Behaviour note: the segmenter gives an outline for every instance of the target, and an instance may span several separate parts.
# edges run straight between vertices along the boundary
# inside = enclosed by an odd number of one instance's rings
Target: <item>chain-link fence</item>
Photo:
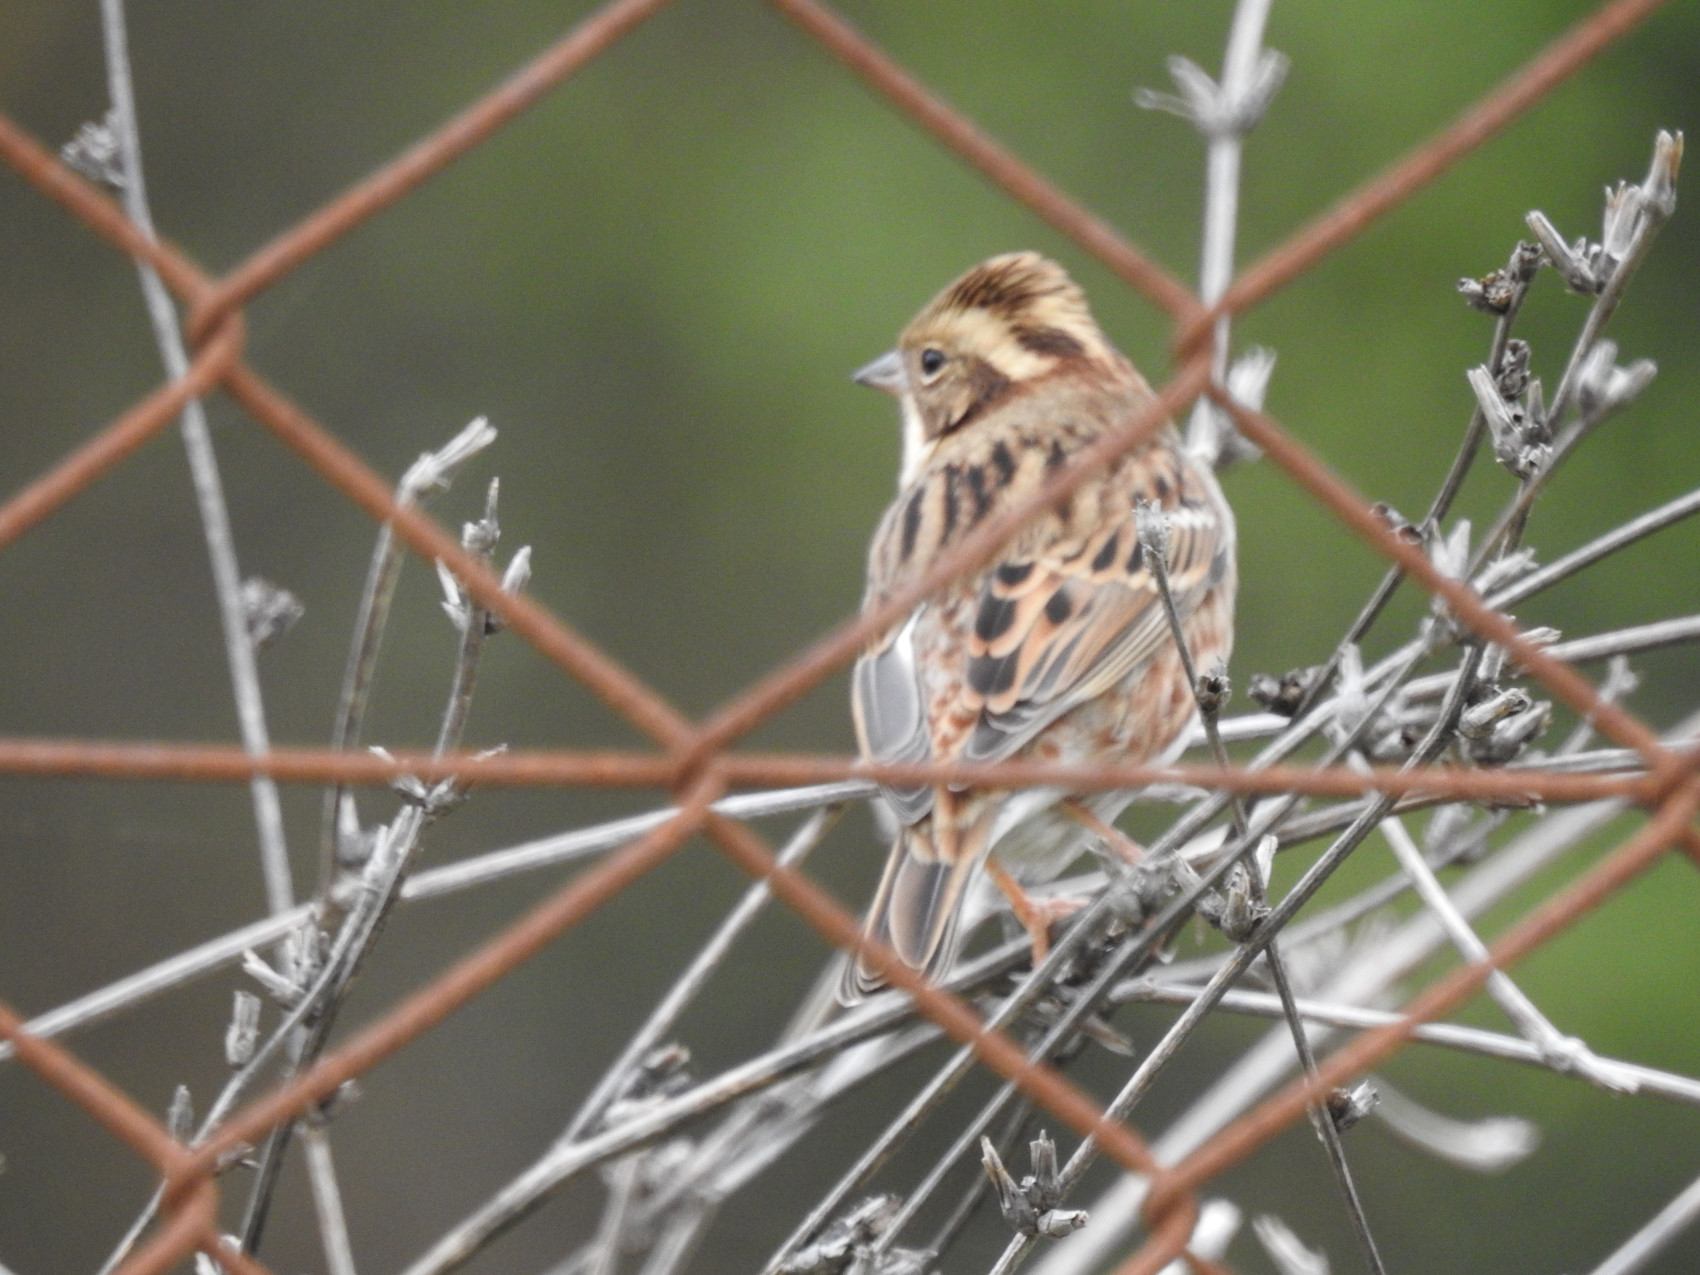
[[[1694,749],[1670,743],[1576,670],[1577,663],[1687,639],[1691,626],[1587,647],[1521,631],[1506,609],[1532,592],[1529,575],[1490,569],[1514,551],[1522,519],[1550,473],[1634,369],[1585,370],[1629,274],[1672,207],[1681,139],[1663,139],[1610,261],[1543,239],[1548,259],[1598,299],[1549,418],[1589,393],[1574,435],[1521,436],[1522,394],[1491,378],[1460,460],[1465,469],[1484,442],[1522,479],[1500,522],[1472,552],[1438,535],[1450,494],[1416,527],[1366,503],[1226,376],[1218,334],[1494,136],[1659,6],[1655,0],[1614,0],[1568,32],[1438,135],[1233,277],[1195,292],[951,108],[815,0],[773,0],[777,9],[935,138],[1137,290],[1172,320],[1176,371],[1147,412],[1059,471],[1030,502],[984,524],[909,589],[831,632],[704,720],[693,720],[523,590],[523,563],[498,570],[489,538],[452,536],[420,509],[420,497],[484,442],[473,430],[395,488],[253,368],[245,355],[243,306],[502,128],[664,6],[663,0],[615,0],[447,124],[216,279],[149,228],[135,170],[123,180],[124,109],[79,154],[85,170],[111,163],[124,207],[9,120],[0,117],[0,154],[16,173],[163,283],[155,316],[166,349],[177,338],[172,299],[187,313],[173,378],[0,507],[0,549],[52,516],[210,394],[223,393],[392,534],[376,555],[343,716],[333,749],[271,747],[260,709],[244,706],[245,747],[0,739],[0,774],[253,784],[262,835],[277,817],[271,784],[400,785],[408,806],[361,862],[390,864],[379,905],[337,890],[349,836],[336,796],[326,804],[326,859],[314,903],[292,904],[286,866],[267,861],[272,917],[30,1024],[0,1008],[0,1029],[15,1056],[86,1111],[161,1175],[156,1228],[138,1227],[120,1270],[165,1271],[198,1250],[235,1272],[263,1269],[220,1237],[220,1180],[234,1156],[257,1155],[262,1178],[285,1153],[296,1121],[309,1159],[326,1154],[322,1111],[342,1087],[421,1036],[701,834],[836,947],[855,950],[901,992],[756,1061],[767,1070],[675,1091],[662,1084],[669,1013],[659,1013],[523,1191],[448,1236],[416,1270],[455,1266],[566,1177],[613,1163],[611,1198],[632,1209],[643,1192],[641,1151],[681,1125],[918,1014],[1010,1086],[1005,1113],[1038,1109],[1145,1184],[1131,1201],[1147,1232],[1119,1269],[1155,1273],[1179,1257],[1210,1271],[1199,1196],[1222,1174],[1416,1038],[1670,851],[1700,860]],[[865,796],[872,781],[1104,790],[1178,784],[1216,796],[1184,829],[1194,837],[1237,796],[1340,798],[1308,835],[1338,838],[1266,920],[1234,934],[1233,955],[1185,997],[1193,1017],[1238,994],[1229,990],[1361,838],[1406,810],[1444,804],[1629,803],[1646,819],[1616,850],[1542,900],[1486,947],[1431,886],[1414,842],[1400,858],[1419,895],[1445,919],[1465,959],[1398,1009],[1334,1017],[1358,1035],[1177,1158],[1159,1157],[1129,1120],[1127,1094],[1108,1112],[1053,1066],[1058,1044],[1204,899],[1216,898],[1267,836],[1291,837],[1297,801],[1262,801],[1249,836],[1219,835],[1195,873],[1114,938],[1111,964],[1069,969],[1086,940],[1068,945],[988,1016],[981,995],[1025,955],[1004,950],[938,987],[861,938],[857,920],[793,864],[825,831],[819,817],[777,858],[746,819]],[[1027,520],[1189,410],[1256,449],[1393,565],[1389,577],[1325,666],[1241,736],[1294,741],[1245,765],[874,764],[848,757],[739,751],[750,734],[850,663],[868,640],[949,582],[987,562]],[[328,1004],[357,968],[390,903],[514,867],[495,863],[408,876],[418,836],[468,785],[649,787],[673,793],[674,811],[595,833],[583,845],[618,848],[370,1025],[332,1044]],[[402,545],[446,570],[468,671],[485,633],[505,624],[649,739],[650,750],[461,752],[453,704],[437,750],[395,755],[356,751],[362,695]],[[295,1075],[208,1118],[199,1138],[163,1123],[49,1037],[236,958],[285,944],[277,975],[300,974],[284,1027],[231,1053],[251,1081],[290,1049]],[[1515,764],[1529,707],[1479,666],[1518,669],[1612,744],[1611,761]],[[1436,598],[1430,637],[1389,668],[1354,668],[1355,645],[1402,578]],[[1681,1077],[1625,1072],[1563,1042],[1531,1007],[1523,1043],[1534,1057],[1597,1082],[1695,1101]],[[884,1232],[850,1207],[862,1175],[796,1233],[777,1265],[833,1270],[828,1225],[837,1218],[842,1252],[857,1255]],[[1036,1184],[1002,1186],[1006,1216],[1030,1208],[1001,1270],[1070,1225],[1038,1170]],[[1481,287],[1500,328],[1487,373],[1505,377],[1511,321],[1541,257],[1529,254]],[[1238,139],[1252,119],[1230,120],[1252,89],[1225,76],[1213,123],[1205,99],[1183,102],[1213,142]],[[1295,743],[1322,737],[1355,695],[1357,731],[1317,762],[1285,762]],[[1646,524],[1543,570],[1554,580],[1687,513],[1674,505]],[[1417,693],[1407,675],[1444,640],[1467,652],[1460,670]],[[1023,1013],[1070,978],[1079,995],[1052,1003],[1061,1035],[1023,1035]],[[1363,735],[1395,708],[1412,710],[1380,752]],[[1474,762],[1441,761],[1470,712]],[[612,1240],[583,1269],[615,1269],[621,1209],[610,1209]],[[229,608],[227,631],[247,638],[261,599]],[[802,795],[728,794],[803,784]],[[556,847],[532,860],[556,863],[576,851]]]

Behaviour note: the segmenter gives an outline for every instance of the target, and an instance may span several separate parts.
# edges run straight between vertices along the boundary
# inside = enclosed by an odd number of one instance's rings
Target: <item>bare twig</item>
[[[1414,1040],[1464,1053],[1522,1063],[1547,1070],[1564,1072],[1547,1051],[1523,1037],[1447,1023],[1430,1023],[1415,1028]],[[1609,1066],[1634,1079],[1637,1091],[1693,1106],[1700,1106],[1700,1080],[1618,1059],[1610,1059]],[[1399,1021],[1399,1013],[1298,997],[1294,1005],[1306,1021],[1338,1028],[1366,1030]],[[1140,978],[1114,989],[1111,999],[1119,1004],[1148,1002],[1184,1006],[1193,1002],[1202,990],[1201,986]],[[1225,992],[1218,1003],[1222,1010],[1274,1019],[1285,1016],[1279,996],[1269,993],[1235,989]],[[1614,1094],[1623,1092],[1618,1085],[1603,1086],[1593,1074],[1569,1073]]]
[[[1136,509],[1137,533],[1160,600],[1183,672],[1198,709],[1199,720],[1213,758],[1218,765],[1227,767],[1229,760],[1218,726],[1219,711],[1228,694],[1226,671],[1211,670],[1212,687],[1207,690],[1197,668],[1171,588],[1168,570],[1170,534],[1166,516],[1155,506],[1141,504]],[[1236,833],[1245,837],[1247,825],[1243,804],[1236,794],[1229,805]],[[1256,7],[1249,3],[1241,7]]]
[[[335,1187],[337,1181],[328,1131],[318,1120],[304,1123],[302,1131],[303,1148],[308,1165],[315,1212],[324,1246],[328,1275],[357,1275],[340,1193]]]
[[[270,751],[269,733],[256,660],[258,644],[250,630],[248,610],[220,471],[202,401],[194,398],[185,404],[180,423],[209,558],[242,741],[248,753],[261,757]],[[129,219],[149,238],[155,238],[146,188],[128,47],[124,0],[100,0],[111,109],[108,125],[116,136],[121,177],[120,196]],[[249,782],[268,906],[274,917],[289,912],[294,905],[294,889],[277,786],[269,776],[255,775]],[[138,259],[136,266],[154,336],[168,377],[180,378],[188,371],[189,359],[170,294],[152,266]],[[341,1227],[343,1220],[327,1154],[309,1160],[309,1169],[327,1252],[347,1253],[348,1239]],[[338,1269],[333,1261],[333,1275],[352,1275],[352,1265]]]
[[[358,611],[331,738],[333,749],[353,748],[359,744],[391,606],[406,550],[389,522],[379,529]],[[428,494],[446,489],[461,466],[495,441],[496,432],[483,417],[476,418],[438,451],[422,454],[404,474],[396,489],[397,503],[405,508],[420,503]],[[358,832],[357,821],[346,807],[346,790],[338,785],[327,792],[322,816],[318,894],[325,898],[335,876],[337,852],[344,832]]]
[[[1601,1062],[1583,1043],[1560,1033],[1505,972],[1496,970],[1490,974],[1485,988],[1525,1037],[1545,1051],[1556,1070],[1579,1072],[1592,1083],[1623,1092],[1633,1092],[1634,1080]],[[1446,928],[1451,943],[1468,962],[1488,961],[1488,949],[1447,895],[1433,871],[1397,816],[1390,816],[1381,823],[1381,832],[1421,898]]]
[[[271,750],[265,710],[242,594],[242,582],[219,468],[201,400],[193,399],[184,405],[180,423],[210,563],[243,745],[251,755],[262,756]],[[127,216],[147,238],[155,238],[146,189],[127,40],[124,0],[101,0],[103,38],[112,111],[109,117],[121,173],[120,196]],[[274,915],[289,910],[295,899],[277,788],[268,776],[255,776],[250,782],[268,907]],[[166,374],[175,380],[187,374],[189,362],[171,295],[152,266],[138,259],[136,266],[149,317]]]
[[[1178,91],[1176,95],[1140,90],[1134,100],[1146,108],[1170,111],[1191,122],[1207,142],[1206,177],[1201,250],[1199,297],[1208,307],[1220,299],[1232,278],[1234,263],[1243,139],[1260,121],[1287,73],[1287,58],[1261,44],[1272,0],[1238,0],[1226,45],[1219,85],[1194,63],[1179,55],[1169,58],[1169,69]],[[1205,398],[1196,402],[1187,433],[1187,448],[1207,464],[1223,465],[1255,455],[1255,450],[1235,432],[1231,421]],[[1219,315],[1213,328],[1212,373],[1219,385],[1228,383],[1231,342],[1231,316]]]
[[[1497,316],[1486,365],[1495,378],[1504,372],[1507,355],[1511,348],[1511,332],[1537,272],[1539,257],[1527,243],[1519,242],[1511,253],[1505,268],[1497,273],[1505,285],[1502,310],[1496,307]],[[1316,703],[1326,691],[1349,647],[1361,643],[1405,577],[1404,569],[1396,565],[1389,568],[1319,672],[1315,674],[1300,700],[1300,713]],[[1473,411],[1452,462],[1421,523],[1409,529],[1416,535],[1427,529],[1438,533],[1475,461],[1487,429],[1486,415],[1479,404]]]
[[[920,1089],[795,1228],[764,1266],[764,1270],[776,1272],[796,1249],[805,1244],[896,1151],[972,1068],[974,1051],[964,1046]],[[1107,893],[1094,902],[1012,994],[987,1018],[988,1029],[1003,1029],[1016,1021],[1069,963],[1101,916],[1108,913],[1112,904]],[[1118,972],[1157,940],[1153,930],[1146,937],[1127,944],[1108,962],[1105,970]],[[1055,1026],[1034,1055],[1041,1058],[1074,1030],[1072,1020]],[[893,1238],[908,1217],[906,1212],[885,1234]],[[1115,974],[1098,975],[1105,991]],[[1090,993],[1074,1001],[1075,1008],[1090,1000]],[[963,1151],[975,1143],[957,1139]]]
[[[968,1187],[952,1212],[940,1226],[926,1247],[927,1251],[940,1254],[947,1250],[966,1226],[983,1201],[989,1186],[986,1175],[974,1172]],[[1006,1156],[1031,1120],[1032,1103],[1024,1099],[1015,1103],[993,1144],[1000,1154]],[[924,1182],[912,1195],[923,1198],[931,1193]],[[953,1164],[960,1158],[959,1154],[941,1158],[940,1165]]]
[[[1602,240],[1585,265],[1566,249],[1540,213],[1530,213],[1530,223],[1550,257],[1574,286],[1577,268],[1585,268],[1596,295],[1547,412],[1548,422],[1561,423],[1568,408],[1579,399],[1582,379],[1605,327],[1615,313],[1649,248],[1676,208],[1676,181],[1683,153],[1682,134],[1659,133],[1648,175],[1640,187],[1622,183],[1615,192],[1609,192]],[[1472,564],[1471,575],[1495,552],[1509,552],[1517,546],[1531,508],[1555,471],[1617,404],[1607,399],[1583,408],[1579,415],[1553,443],[1550,456],[1527,478],[1482,543]]]
[[[627,1217],[637,1186],[641,1160],[635,1154],[619,1162],[612,1170],[608,1197],[601,1224],[593,1244],[593,1256],[589,1266],[590,1275],[615,1275],[623,1242]]]
[[[403,890],[403,900],[432,898],[604,852],[627,843],[676,817],[677,808],[667,807],[583,829],[554,835],[427,870],[411,878]],[[873,796],[878,788],[872,781],[853,780],[729,796],[713,805],[714,812],[742,820],[771,817],[814,808],[836,805]]]
[[[397,784],[410,801],[396,819],[374,839],[350,908],[328,908],[329,895],[317,906],[342,922],[331,949],[313,972],[311,986],[302,986],[304,970],[291,969],[277,979],[294,989],[295,1001],[281,1022],[226,1086],[205,1119],[196,1143],[209,1137],[246,1088],[287,1044],[291,1051],[291,1072],[309,1064],[324,1046],[341,1003],[398,897],[426,826],[458,801],[455,782],[445,781],[428,790],[416,780]],[[484,642],[493,629],[490,611],[469,601],[460,620],[460,651],[436,747],[437,756],[458,747]],[[243,1229],[245,1251],[252,1251],[262,1233],[277,1175],[294,1126],[292,1122],[275,1129],[262,1151]],[[444,466],[456,465],[489,441],[487,428],[476,422],[443,452],[425,457],[410,472],[415,490],[424,490],[442,482]],[[495,520],[495,493],[493,487],[483,521],[468,526],[466,539],[479,553],[488,554],[499,535]],[[162,1198],[158,1191],[103,1268],[113,1270],[155,1216]],[[322,1201],[335,1193],[334,1177],[317,1177],[315,1192]],[[347,1250],[346,1238],[327,1238],[327,1246]],[[320,1215],[334,1220],[342,1210],[320,1206]],[[328,1164],[328,1156],[319,1156],[317,1164]]]
[[[1217,764],[1227,766],[1228,756],[1216,727],[1216,717],[1227,691],[1225,671],[1212,674],[1213,684],[1208,690],[1198,673],[1168,579],[1168,533],[1159,513],[1143,506],[1138,510],[1140,538],[1188,684],[1192,688],[1205,733]],[[1312,1123],[1325,1148],[1332,1172],[1369,1268],[1378,1275],[1384,1275],[1385,1269],[1340,1139],[1340,1132],[1328,1112],[1316,1103],[1311,1110]],[[1299,1016],[1278,939],[1271,937],[1263,953],[1283,1006],[1301,1065],[1307,1076],[1315,1076],[1316,1065],[1304,1023]],[[1242,868],[1248,899],[1236,914],[1226,907],[1218,921],[1233,939],[1241,939],[1267,915],[1261,868],[1254,867],[1248,872]],[[1245,839],[1249,828],[1241,801],[1236,797],[1230,806],[1236,835]]]
[[[1700,488],[1627,522],[1554,561],[1547,566],[1522,577],[1490,597],[1489,605],[1501,611],[1514,606],[1617,551],[1700,511]]]
[[[1642,1228],[1592,1271],[1590,1275],[1629,1275],[1642,1269],[1700,1217],[1700,1178],[1687,1187]]]
[[[1672,619],[1616,630],[1609,633],[1554,644],[1550,649],[1552,656],[1574,663],[1580,663],[1623,655],[1640,653],[1700,641],[1700,615]]]
[[[1340,1130],[1326,1107],[1319,1103],[1312,1106],[1311,1115],[1313,1126],[1324,1145],[1332,1172],[1367,1264],[1378,1275],[1384,1275],[1385,1268],[1341,1142]],[[1284,960],[1280,956],[1278,942],[1272,938],[1265,951],[1266,959],[1304,1074],[1313,1078],[1317,1071],[1316,1060],[1291,987]]]
[[[325,968],[327,976],[291,1058],[292,1073],[311,1065],[326,1044],[341,1005],[393,908],[428,825],[455,807],[463,795],[455,781],[446,780],[429,787],[416,780],[396,784],[408,803],[377,841],[361,873],[354,907],[347,912],[338,941],[344,959]],[[458,747],[466,725],[478,668],[488,636],[497,630],[491,611],[468,596],[448,608],[461,639],[448,698],[433,753],[438,757]],[[241,1232],[241,1249],[251,1254],[258,1248],[294,1121],[276,1127],[262,1149]],[[497,518],[497,483],[489,486],[483,518],[464,528],[463,546],[486,562],[492,557],[500,534]],[[514,557],[524,568],[504,579],[504,588],[520,589],[529,577],[529,553],[523,549]],[[327,904],[335,892],[326,891]]]

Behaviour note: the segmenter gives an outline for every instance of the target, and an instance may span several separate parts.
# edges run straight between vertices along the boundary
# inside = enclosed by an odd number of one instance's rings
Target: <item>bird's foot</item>
[[[1053,924],[1081,909],[1088,901],[1080,898],[1062,897],[1040,900],[1029,895],[1000,864],[992,860],[985,865],[988,876],[1008,900],[1012,913],[1029,935],[1033,950],[1033,963],[1036,967],[1048,953],[1050,945],[1050,929]]]

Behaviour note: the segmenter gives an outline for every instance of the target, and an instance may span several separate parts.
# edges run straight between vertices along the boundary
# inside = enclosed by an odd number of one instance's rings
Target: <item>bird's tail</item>
[[[981,819],[960,830],[955,846],[935,846],[933,818],[899,830],[864,926],[864,935],[891,948],[903,963],[935,981],[951,967],[960,946],[959,921],[967,885],[982,859],[991,819]],[[851,1005],[887,986],[886,981],[862,956],[848,961],[838,996],[842,1004]]]

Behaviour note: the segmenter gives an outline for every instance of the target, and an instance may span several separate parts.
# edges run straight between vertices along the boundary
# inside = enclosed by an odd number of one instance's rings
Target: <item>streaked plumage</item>
[[[1211,473],[1185,455],[1171,426],[1033,521],[985,569],[935,596],[865,650],[853,673],[853,710],[863,755],[884,760],[1142,760],[1165,754],[1191,720],[1195,706],[1137,535],[1135,505],[1149,501],[1170,516],[1170,585],[1196,661],[1201,668],[1230,653],[1235,579],[1233,519]],[[896,350],[862,370],[857,379],[896,394],[904,417],[904,456],[899,495],[882,519],[871,546],[864,610],[881,604],[994,512],[1025,498],[1070,457],[1136,415],[1153,398],[1149,386],[1099,331],[1079,290],[1058,265],[1028,252],[987,260],[944,289],[903,332]],[[1045,814],[1065,793],[886,788],[900,827],[866,927],[929,977],[943,974],[955,957],[964,889],[989,852],[1018,879],[1042,881],[1064,869],[1079,843]],[[841,997],[853,1001],[881,984],[858,964],[848,972]],[[1120,809],[1125,795],[1096,804]]]

